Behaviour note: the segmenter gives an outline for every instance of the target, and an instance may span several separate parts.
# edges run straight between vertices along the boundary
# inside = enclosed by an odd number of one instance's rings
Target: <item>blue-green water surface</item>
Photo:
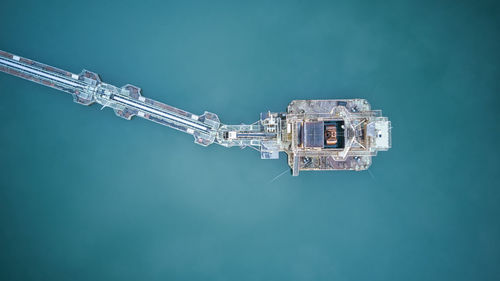
[[[286,154],[278,160],[261,160],[258,153],[250,149],[228,149],[215,145],[205,148],[194,144],[191,136],[139,119],[128,121],[116,117],[111,110],[76,105],[68,95],[0,72],[0,280],[400,280],[500,280],[500,193],[498,185],[500,60],[499,27],[500,5],[493,1],[155,1],[2,1],[0,7],[0,49],[78,73],[84,68],[100,73],[102,80],[120,86],[129,83],[142,87],[144,95],[201,115],[205,110],[217,113],[224,123],[253,123],[262,111],[283,111],[292,99],[366,98],[393,121],[393,149],[375,156],[370,172],[304,172],[293,178],[289,173],[270,181],[287,169]]]

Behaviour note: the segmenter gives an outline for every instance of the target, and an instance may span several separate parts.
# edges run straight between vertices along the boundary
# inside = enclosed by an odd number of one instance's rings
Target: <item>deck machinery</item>
[[[302,170],[366,170],[371,164],[371,158],[379,151],[388,150],[391,146],[391,125],[387,118],[381,116],[381,110],[371,110],[370,104],[363,99],[315,100],[294,100],[289,104],[286,112],[277,113],[271,112],[261,113],[259,121],[249,125],[227,125],[220,122],[216,114],[208,112],[197,115],[142,96],[140,88],[129,84],[122,87],[118,87],[102,82],[97,74],[86,70],[75,74],[6,52],[0,51],[0,70],[7,73],[72,94],[74,102],[84,105],[98,104],[113,109],[116,115],[128,120],[136,116],[170,127],[194,136],[195,143],[205,146],[215,143],[227,147],[252,147],[259,151],[262,159],[279,159],[279,152],[285,152],[288,156],[288,163],[295,177]]]

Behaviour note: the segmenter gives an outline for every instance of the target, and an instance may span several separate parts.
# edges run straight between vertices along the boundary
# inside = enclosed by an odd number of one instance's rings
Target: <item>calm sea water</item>
[[[366,98],[393,121],[393,149],[375,157],[370,172],[301,173],[297,178],[286,173],[271,183],[272,179],[287,169],[286,159],[263,161],[255,150],[226,149],[215,145],[205,148],[194,144],[190,136],[141,120],[126,121],[117,117],[108,109],[76,105],[68,95],[0,73],[0,280],[500,280],[500,192],[498,186],[499,93],[500,83],[499,5],[492,1],[247,1],[153,2],[146,1],[4,1],[0,9],[0,49],[78,73],[83,68],[98,72],[103,80],[118,86],[130,83],[142,87],[144,95],[199,114],[206,110],[217,113],[224,123],[254,123],[261,111],[283,111],[292,99]]]

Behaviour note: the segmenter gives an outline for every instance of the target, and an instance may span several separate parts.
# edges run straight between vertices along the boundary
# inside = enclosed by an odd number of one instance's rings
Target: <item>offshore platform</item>
[[[372,110],[367,100],[363,99],[305,100],[294,100],[289,104],[286,112],[262,112],[259,120],[249,125],[227,125],[220,122],[216,114],[208,112],[197,115],[142,96],[140,88],[129,84],[122,87],[118,87],[102,82],[97,74],[86,70],[76,74],[56,68],[0,50],[0,71],[10,74],[72,94],[74,102],[84,105],[99,104],[113,109],[116,115],[129,121],[134,115],[194,136],[195,143],[205,146],[215,143],[227,147],[251,147],[259,151],[262,159],[279,159],[279,152],[285,152],[288,156],[288,163],[295,177],[303,170],[366,170],[371,164],[371,158],[379,151],[387,151],[391,146],[391,124],[387,117],[383,117],[380,110]]]

